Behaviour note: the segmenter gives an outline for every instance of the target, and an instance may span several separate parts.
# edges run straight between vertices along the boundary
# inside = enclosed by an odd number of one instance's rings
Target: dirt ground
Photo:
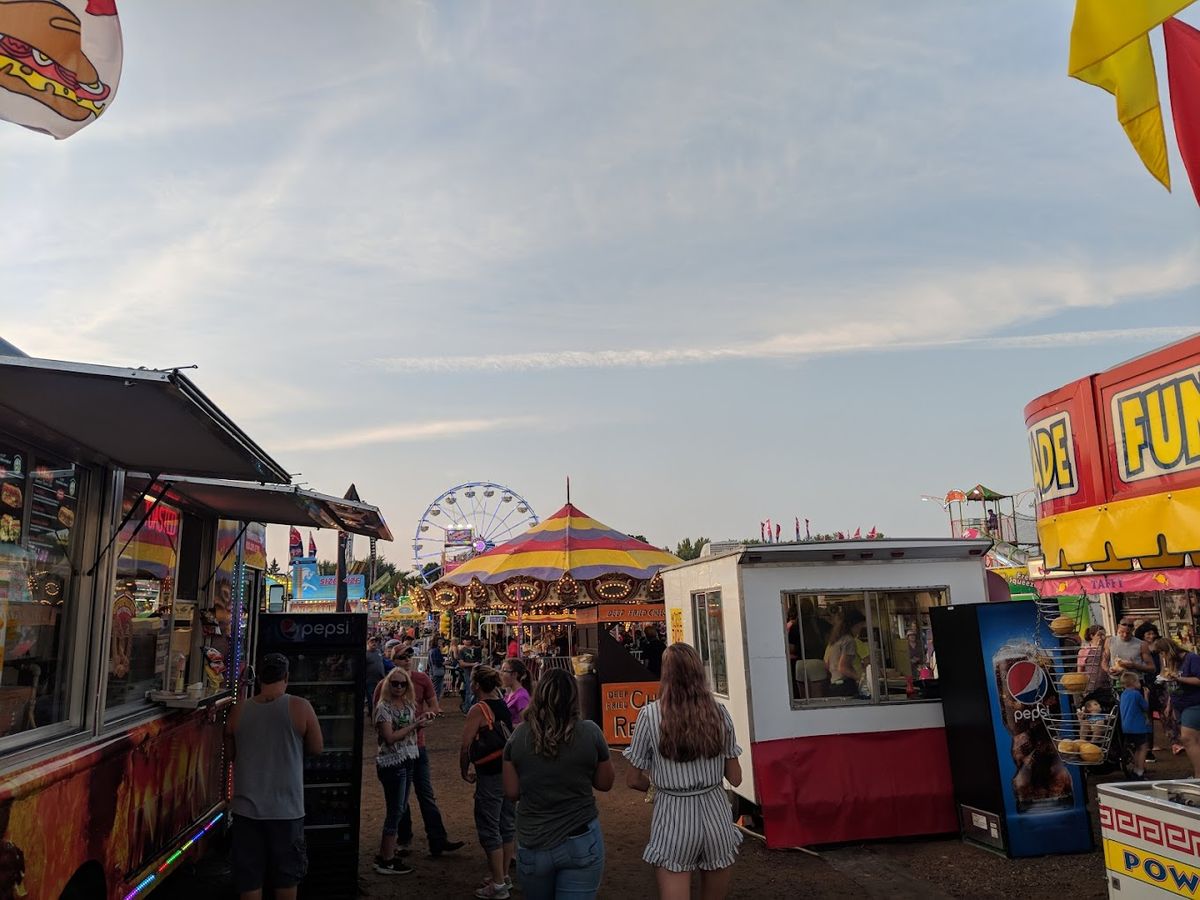
[[[820,848],[814,855],[801,851],[768,851],[760,840],[748,835],[742,846],[730,897],[768,900],[775,897],[918,898],[932,900],[946,897],[1099,900],[1107,896],[1105,872],[1099,849],[1080,855],[1011,860],[947,837]],[[416,871],[410,876],[382,876],[375,873],[372,865],[383,815],[382,795],[374,773],[374,739],[368,734],[364,761],[361,824],[360,891],[366,897],[470,898],[487,869],[474,834],[471,787],[458,776],[458,744],[463,718],[451,698],[444,718],[435,722],[426,734],[436,795],[451,838],[468,842],[461,850],[437,859],[429,858],[419,815],[414,805],[416,836],[409,861]],[[600,897],[633,900],[655,897],[653,870],[640,860],[648,833],[652,809],[641,794],[624,788],[625,763],[616,753],[617,786],[598,798],[608,857]],[[189,866],[154,896],[170,900],[223,900],[231,894],[220,878]],[[1184,777],[1191,773],[1185,759],[1161,750],[1150,774],[1157,777]],[[1095,833],[1098,845],[1094,787],[1091,791]]]
[[[768,851],[760,840],[746,836],[737,865],[731,897],[761,899],[782,896],[921,898],[961,897],[984,898],[1100,898],[1108,896],[1101,852],[1013,861],[949,837],[824,848],[816,856],[800,851]],[[472,816],[472,787],[459,778],[457,756],[463,716],[449,702],[446,716],[432,725],[426,736],[436,793],[451,838],[468,842],[462,850],[436,860],[428,857],[418,815],[411,864],[417,871],[409,877],[377,876],[371,865],[383,814],[382,800],[374,774],[370,748],[364,763],[362,826],[361,886],[368,897],[404,896],[418,891],[430,897],[469,897],[487,870],[475,837]],[[617,786],[598,798],[608,857],[600,896],[636,900],[655,897],[653,870],[640,859],[649,830],[652,807],[640,794],[624,788],[625,762],[616,753]],[[1152,773],[1161,777],[1182,777],[1190,774],[1186,761],[1163,751]]]

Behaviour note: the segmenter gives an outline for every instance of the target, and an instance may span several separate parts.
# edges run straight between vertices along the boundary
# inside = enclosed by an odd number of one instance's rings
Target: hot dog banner
[[[123,47],[115,0],[0,0],[0,118],[62,139],[70,136],[100,116],[108,107],[115,95],[122,67]]]

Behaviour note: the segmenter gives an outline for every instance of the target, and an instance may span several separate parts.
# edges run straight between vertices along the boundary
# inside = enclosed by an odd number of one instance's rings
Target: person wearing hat
[[[303,756],[320,754],[323,750],[323,738],[314,709],[308,700],[287,693],[289,662],[281,653],[264,655],[259,670],[260,691],[248,702],[234,704],[225,728],[226,749],[234,767],[234,791],[230,806],[233,824],[232,863],[235,886],[244,900],[260,897],[264,882],[270,880],[278,900],[291,900],[297,896],[297,887],[307,872],[304,832]]]

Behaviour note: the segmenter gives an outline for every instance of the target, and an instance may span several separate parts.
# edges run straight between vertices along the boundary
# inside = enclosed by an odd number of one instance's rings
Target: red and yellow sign
[[[608,743],[615,746],[624,746],[630,743],[637,718],[643,708],[649,703],[657,699],[660,682],[625,682],[601,685],[602,712],[604,733]]]
[[[666,617],[663,603],[653,604],[608,604],[578,608],[575,613],[575,622],[579,625],[624,623],[652,623],[665,622]]]
[[[1129,570],[1137,558],[1145,569],[1182,566],[1184,553],[1200,552],[1200,339],[1198,335],[1068,385],[1032,401],[1025,410],[1038,504],[1038,529],[1049,568],[1091,565],[1098,569]]]

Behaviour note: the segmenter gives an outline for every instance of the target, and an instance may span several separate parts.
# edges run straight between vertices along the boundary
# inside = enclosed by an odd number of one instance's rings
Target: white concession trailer
[[[956,539],[871,539],[741,546],[662,570],[669,642],[686,641],[699,649],[717,699],[729,709],[743,750],[744,781],[735,791],[746,813],[761,820],[768,847],[785,847],[958,831],[929,618],[932,606],[986,602],[989,584],[983,560],[991,541]]]

